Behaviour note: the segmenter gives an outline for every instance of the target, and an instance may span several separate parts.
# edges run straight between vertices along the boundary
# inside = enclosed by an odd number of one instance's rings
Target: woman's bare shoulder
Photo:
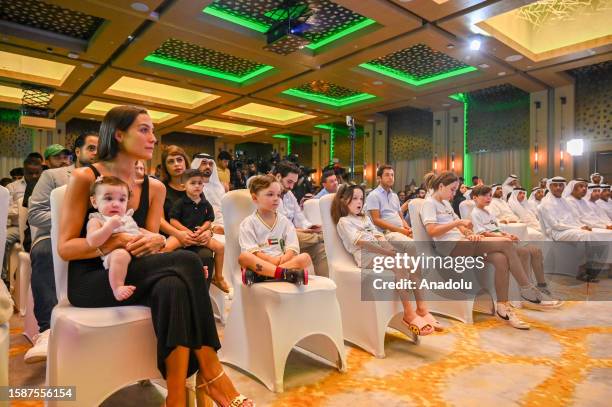
[[[164,184],[160,181],[154,178],[150,177],[149,178],[149,185],[152,195],[157,196],[162,194],[165,196],[166,192],[166,188]]]
[[[87,182],[91,183],[95,180],[95,176],[93,172],[90,168],[86,167],[82,167],[74,170],[71,174],[71,178],[78,182]]]

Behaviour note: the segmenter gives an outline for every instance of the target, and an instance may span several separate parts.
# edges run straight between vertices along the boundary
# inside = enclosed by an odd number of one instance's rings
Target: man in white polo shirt
[[[366,198],[366,209],[373,223],[380,231],[384,233],[387,240],[394,241],[401,241],[412,240],[412,231],[401,215],[400,203],[398,195],[392,189],[394,182],[394,168],[386,164],[379,167],[377,171],[377,176],[379,183],[378,187],[371,191]]]

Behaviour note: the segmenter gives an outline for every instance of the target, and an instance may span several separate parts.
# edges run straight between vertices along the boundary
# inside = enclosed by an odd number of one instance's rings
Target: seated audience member
[[[6,177],[1,179],[0,180],[0,184],[2,187],[6,187],[9,184],[13,182],[15,182],[10,178]]]
[[[486,253],[486,261],[493,264],[495,268],[495,287],[497,296],[496,311],[498,317],[518,329],[529,329],[529,325],[520,319],[514,312],[508,303],[509,272],[516,279],[520,286],[520,293],[523,300],[528,301],[534,306],[550,306],[545,300],[543,293],[530,283],[526,275],[515,247],[512,241],[503,237],[488,237],[474,234],[472,222],[466,219],[460,219],[454,212],[449,202],[459,185],[459,181],[455,173],[446,171],[430,179],[428,188],[433,189],[433,194],[425,200],[421,212],[421,216],[427,232],[434,241],[434,246],[439,255],[446,256],[482,256]]]
[[[544,197],[539,208],[540,214],[546,234],[556,241],[609,241],[612,235],[608,230],[594,229],[584,224],[576,216],[569,202],[563,197],[563,193],[566,187],[566,180],[562,177],[555,177],[548,180],[548,190],[551,192]]]
[[[49,146],[45,150],[44,155],[47,165],[49,169],[64,167],[71,165],[71,151],[59,144],[54,144]]]
[[[594,184],[602,184],[604,183],[604,179],[602,175],[600,173],[596,172],[590,175],[590,182]]]
[[[374,256],[378,254],[394,257],[396,253],[395,248],[387,242],[384,235],[374,227],[369,217],[363,213],[364,199],[364,191],[362,187],[355,185],[348,186],[342,185],[336,195],[331,208],[331,214],[344,247],[353,257],[358,267],[368,269],[372,268]],[[414,293],[417,307],[416,312],[412,307],[406,290],[398,290],[404,310],[404,314],[402,322],[418,335],[427,335],[432,333],[436,330],[442,330],[441,324],[429,313],[420,290],[416,289]],[[393,270],[397,275],[402,277],[410,270]],[[412,245],[410,254],[415,257],[416,251]]]
[[[569,182],[563,192],[563,196],[569,204],[573,212],[574,218],[581,223],[591,228],[608,229],[612,229],[612,224],[607,219],[603,219],[594,212],[588,204],[586,199],[584,199],[587,193],[587,181],[583,179],[579,178]]]
[[[595,202],[600,208],[604,210],[610,219],[612,219],[612,201],[609,199],[611,194],[610,185],[606,184],[600,184],[602,189],[600,199]]]
[[[223,214],[221,208],[221,201],[226,192],[226,191],[219,177],[218,170],[214,158],[206,153],[200,153],[195,155],[191,165],[191,169],[198,169],[203,175],[203,192],[206,198],[213,208],[215,216],[215,220],[213,223],[212,229],[215,234],[224,234],[223,221]]]
[[[527,226],[535,231],[541,232],[540,223],[537,217],[529,208],[527,204],[526,193],[525,189],[521,188],[515,188],[512,193],[508,201],[508,204],[521,223],[525,223]],[[544,237],[542,234],[542,240]],[[536,233],[531,233],[534,235]]]
[[[76,169],[72,174],[65,195],[59,226],[58,252],[68,263],[68,298],[75,307],[118,307],[128,305],[145,305],[150,307],[153,330],[157,340],[157,366],[167,385],[166,406],[184,406],[187,400],[185,378],[197,373],[196,380],[196,396],[208,394],[218,405],[253,406],[253,402],[240,395],[224,372],[216,353],[220,347],[210,300],[205,280],[205,270],[199,256],[184,249],[162,254],[166,239],[158,233],[160,220],[163,216],[164,185],[160,182],[145,176],[143,184],[136,184],[134,176],[134,164],[137,159],[151,160],[156,141],[152,120],[145,109],[129,106],[117,106],[107,112],[101,124],[100,147],[97,161],[92,167]],[[127,206],[134,211],[133,217],[139,227],[146,228],[151,234],[134,237],[121,234],[112,237],[101,247],[93,248],[88,245],[83,228],[89,213],[89,191],[98,176],[115,176],[132,186],[132,193]],[[117,248],[125,248],[132,256],[126,279],[136,287],[133,295],[124,301],[116,301],[99,256]]]
[[[321,179],[321,189],[314,197],[314,199],[319,199],[327,194],[336,193],[338,188],[338,180],[334,171],[332,170],[327,170],[323,172]]]
[[[460,188],[457,190],[453,198],[452,205],[453,209],[458,216],[460,216],[459,206],[463,201],[467,199],[464,194],[469,190],[465,184],[461,184]]]
[[[142,181],[144,179],[146,172],[146,166],[144,160],[137,160],[135,164],[135,176],[138,181]]]
[[[11,169],[9,174],[12,180],[11,182],[13,182],[22,179],[24,175],[24,171],[23,167],[19,167]]]
[[[389,165],[383,165],[378,168],[377,172],[378,186],[366,197],[366,206],[368,214],[376,228],[384,234],[386,239],[392,241],[405,241],[412,240],[412,231],[403,217],[401,211],[399,199],[397,195],[392,189],[394,182],[394,169]]]
[[[42,166],[40,161],[36,158],[28,156],[24,161],[23,165],[24,171],[24,177],[7,185],[10,196],[8,212],[6,241],[5,246],[5,253],[2,270],[2,278],[8,285],[10,280],[8,274],[8,261],[10,251],[13,245],[19,241],[19,199],[25,199],[26,190],[31,190],[36,183],[42,172]]]
[[[592,211],[601,219],[603,224],[612,224],[612,219],[608,215],[605,210],[595,203],[600,199],[602,191],[602,184],[594,184],[592,183],[588,185],[587,192],[585,198],[584,198]]]
[[[308,273],[312,266],[310,256],[306,253],[300,253],[298,237],[294,225],[278,209],[281,202],[281,185],[275,177],[267,175],[261,175],[252,180],[249,189],[253,200],[257,207],[255,212],[244,219],[240,224],[239,243],[242,250],[238,260],[243,270],[243,283],[249,285],[253,283],[271,280],[285,281],[296,284],[308,284]]]
[[[472,176],[472,187],[479,185],[483,185],[484,183],[482,179],[475,175],[476,176]]]
[[[307,220],[292,191],[298,179],[299,169],[294,163],[287,161],[281,161],[274,166],[274,175],[281,186],[281,201],[277,211],[291,221],[295,228],[300,246],[300,251],[308,253],[314,265],[315,274],[327,277],[329,275],[328,270],[327,259],[321,229],[321,225],[316,225]]]
[[[160,178],[166,189],[166,195],[163,207],[164,216],[160,221],[160,231],[169,238],[164,251],[173,251],[180,247],[186,247],[196,245],[207,242],[209,238],[206,234],[200,235],[197,239],[193,239],[191,232],[176,229],[169,223],[170,217],[170,212],[174,203],[186,196],[184,185],[182,181],[182,176],[189,166],[189,160],[187,155],[183,149],[175,145],[169,145],[161,153]],[[214,275],[214,267],[213,252],[207,248],[200,246],[198,253],[203,264],[208,270],[208,278]],[[142,181],[146,183],[147,177]]]
[[[25,363],[33,363],[46,360],[48,343],[51,314],[52,310],[57,303],[51,242],[50,238],[51,222],[50,195],[52,190],[67,184],[72,173],[77,168],[88,166],[94,162],[97,154],[98,138],[97,133],[85,133],[76,138],[74,145],[74,152],[75,160],[74,164],[44,171],[33,190],[29,201],[28,222],[34,229],[30,254],[32,272],[31,279],[32,294],[34,301],[34,314],[39,326],[39,332],[34,341],[34,346],[27,351],[24,357]]]
[[[540,186],[532,188],[531,193],[527,202],[524,206],[535,216],[539,219],[538,208],[547,190],[542,188]]]
[[[510,174],[506,180],[503,183],[501,187],[502,191],[502,199],[506,201],[507,201],[510,194],[515,187],[520,187],[519,183],[518,178],[519,177],[514,174]]]
[[[500,184],[495,184],[491,186],[493,199],[487,209],[493,214],[500,223],[514,223],[518,222],[519,218],[514,213],[506,201],[502,198],[503,194],[503,190]]]
[[[397,193],[398,195],[399,201],[400,199],[400,204],[403,205],[407,200],[407,196],[405,192],[405,191],[402,190]]]
[[[229,164],[232,159],[231,154],[226,151],[220,151],[217,158],[217,165],[218,177],[220,181],[224,188],[225,192],[229,191],[231,180],[231,173],[229,168]]]
[[[491,188],[485,185],[481,185],[474,188],[473,195],[476,206],[472,211],[471,218],[473,225],[474,233],[487,237],[503,237],[515,242],[520,239],[516,236],[501,230],[495,218],[486,208],[491,200]],[[537,282],[537,287],[543,294],[543,300],[547,301],[548,307],[557,307],[562,303],[552,298],[545,279],[544,270],[543,258],[541,250],[534,245],[528,244],[524,246],[516,246],[517,253],[521,259],[524,271],[528,271],[530,264]],[[530,307],[532,305],[528,300],[525,304]],[[517,190],[521,191],[521,188],[515,188],[514,195]],[[539,304],[537,308],[541,308]]]
[[[214,252],[215,269],[213,283],[226,293],[229,293],[229,286],[223,277],[223,269],[224,247],[223,243],[213,238],[212,223],[215,217],[213,207],[206,199],[203,193],[203,174],[198,170],[189,169],[184,173],[183,177],[185,181],[185,189],[186,195],[175,202],[170,212],[170,224],[178,230],[190,232],[191,238],[199,243],[185,248],[198,253],[201,247],[206,247]],[[208,235],[208,239],[202,240],[201,235]]]
[[[128,184],[116,177],[112,176],[100,177],[96,179],[92,188],[91,200],[93,208],[97,210],[89,214],[89,219],[86,226],[87,230],[86,241],[92,247],[99,247],[108,241],[111,236],[123,233],[134,236],[140,236],[150,233],[145,229],[140,229],[132,217],[133,211],[127,209],[129,190]],[[131,254],[123,248],[116,248],[105,254],[100,256],[103,261],[103,266],[108,272],[109,284],[117,301],[123,301],[132,296],[136,287],[131,285],[126,285],[126,277],[128,268],[131,261]]]

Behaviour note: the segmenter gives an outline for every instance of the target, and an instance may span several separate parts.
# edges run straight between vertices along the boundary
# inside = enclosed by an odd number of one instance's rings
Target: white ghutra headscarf
[[[518,181],[518,176],[514,174],[510,174],[507,179],[503,182],[501,187],[503,192],[502,199],[506,201],[507,200],[507,196],[511,193],[514,187],[509,184],[514,181]]]
[[[191,169],[198,169],[204,160],[208,160],[212,162],[212,172],[208,183],[204,183],[204,187],[203,191],[206,198],[210,203],[214,210],[215,218],[214,224],[219,225],[223,225],[223,217],[221,209],[221,200],[225,194],[225,189],[219,178],[216,163],[211,155],[204,153],[199,153],[194,158],[191,164]]]
[[[556,183],[563,183],[565,186],[563,193],[568,189],[568,187],[566,179],[560,176],[556,176],[548,179],[546,185],[546,189],[550,192],[544,196],[541,201],[541,204],[553,199],[554,197],[550,189],[551,184]]]
[[[538,225],[539,227],[539,222],[536,216],[532,212],[527,204],[527,199],[525,198],[521,203],[518,199],[518,194],[521,192],[527,192],[522,188],[514,188],[509,198],[508,203],[513,212],[518,216],[520,221],[529,225],[530,224]]]

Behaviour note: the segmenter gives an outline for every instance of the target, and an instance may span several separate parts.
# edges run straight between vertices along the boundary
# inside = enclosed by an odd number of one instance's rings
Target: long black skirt
[[[68,299],[73,306],[89,308],[134,305],[145,305],[151,308],[152,320],[157,338],[157,363],[162,376],[166,377],[165,360],[177,345],[191,348],[189,360],[188,377],[198,371],[198,362],[193,351],[207,345],[216,350],[221,349],[204,274],[202,261],[196,253],[184,250],[178,250],[174,252],[152,255],[141,258],[132,258],[126,277],[126,285],[134,285],[136,289],[133,295],[126,300],[120,302],[115,299],[109,282],[108,271],[105,271],[100,258],[74,261],[69,262],[68,287]]]

